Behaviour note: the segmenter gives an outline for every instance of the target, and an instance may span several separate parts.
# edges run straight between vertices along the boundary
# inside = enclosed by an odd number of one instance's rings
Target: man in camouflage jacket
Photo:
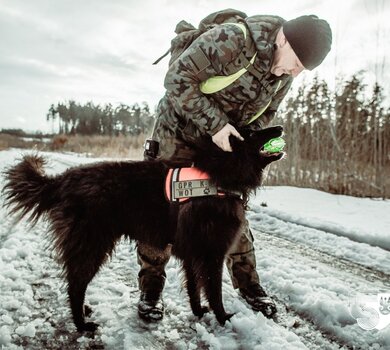
[[[171,64],[164,83],[166,90],[165,96],[159,102],[153,137],[160,144],[158,158],[186,161],[191,164],[194,146],[202,135],[208,134],[215,143],[225,151],[230,151],[229,136],[241,137],[237,129],[244,127],[256,130],[267,126],[276,114],[278,107],[290,88],[293,78],[305,69],[312,69],[319,65],[330,50],[331,40],[331,32],[328,23],[315,16],[302,16],[287,22],[278,16],[253,16],[241,21],[246,30],[246,35],[241,28],[231,23],[227,23],[216,25],[201,35],[175,60]],[[247,223],[242,231],[241,238],[227,259],[227,265],[234,288],[239,288],[241,296],[256,310],[270,316],[276,312],[275,304],[260,285],[259,277],[257,273],[252,234]],[[138,261],[141,266],[139,277],[139,284],[141,291],[141,299],[138,307],[140,318],[157,321],[163,317],[163,306],[161,295],[165,280],[165,267],[170,255],[170,246],[164,252],[143,244],[138,244]],[[242,52],[248,61],[256,55],[253,64],[256,74],[247,72],[225,88],[213,93],[202,92],[201,85],[211,77],[220,76],[228,76],[243,68]],[[250,40],[246,40],[245,36],[250,34]]]

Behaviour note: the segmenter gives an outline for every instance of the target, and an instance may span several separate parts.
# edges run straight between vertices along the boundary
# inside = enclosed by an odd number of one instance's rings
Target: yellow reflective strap
[[[257,112],[247,123],[247,125],[251,123],[263,114],[267,108],[268,108],[272,101],[272,98],[271,98],[268,103]],[[280,88],[281,82],[281,80],[279,80],[277,87],[274,93],[274,96],[277,93]]]
[[[246,29],[245,25],[244,25],[241,23],[221,23],[224,25],[234,25],[240,28],[242,31],[244,35],[245,40],[246,38],[246,34],[247,36]]]
[[[251,123],[255,120],[262,115],[269,106],[272,100],[271,98],[268,103],[257,112],[247,123],[247,125]]]
[[[219,91],[223,89],[231,84],[247,71],[245,67],[235,73],[228,76],[217,76],[211,77],[204,81],[199,84],[200,91],[205,94],[211,94]],[[225,25],[234,25],[238,27],[243,31],[244,37],[246,39],[247,34],[245,25],[238,23],[222,23]],[[253,65],[256,55],[256,52],[250,61]]]
[[[199,84],[200,89],[202,93],[207,94],[209,94],[214,93],[223,89],[231,84],[236,80],[239,78],[247,71],[246,68],[241,69],[235,73],[227,76],[217,76],[211,77],[204,81]],[[249,62],[253,63],[254,62],[256,55],[256,53]]]

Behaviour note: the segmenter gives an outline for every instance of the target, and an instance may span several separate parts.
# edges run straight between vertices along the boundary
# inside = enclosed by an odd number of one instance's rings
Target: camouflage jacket
[[[274,53],[276,35],[284,20],[276,16],[259,16],[247,17],[244,23],[247,28],[247,34],[251,34],[252,40],[245,40],[243,31],[235,25],[224,24],[218,25],[199,36],[171,65],[165,78],[164,85],[167,91],[157,106],[157,117],[153,135],[158,141],[167,138],[176,138],[190,144],[195,143],[198,138],[205,134],[213,135],[221,129],[229,122],[237,128],[247,126],[253,129],[261,129],[271,121],[292,83],[292,77],[285,75],[277,77],[269,73]],[[242,51],[249,60],[257,53],[253,66],[264,76],[260,80],[247,71],[241,77],[225,88],[217,92],[207,95],[201,92],[199,85],[201,81],[196,73],[197,68],[191,59],[192,54],[197,50],[202,50],[210,63],[202,72],[202,80],[218,75],[229,75],[236,72],[243,67],[238,57]],[[255,114],[272,99],[271,103],[261,116],[249,124],[248,123]]]

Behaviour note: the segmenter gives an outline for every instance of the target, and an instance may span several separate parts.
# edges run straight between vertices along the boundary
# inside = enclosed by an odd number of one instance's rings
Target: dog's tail
[[[46,176],[43,171],[43,167],[46,162],[44,158],[36,155],[26,155],[21,162],[5,171],[4,173],[5,179],[5,184],[3,191],[5,198],[5,206],[10,208],[10,214],[18,213],[20,218],[27,216],[34,225],[41,216],[51,208],[55,201],[56,189],[57,186],[53,178]]]

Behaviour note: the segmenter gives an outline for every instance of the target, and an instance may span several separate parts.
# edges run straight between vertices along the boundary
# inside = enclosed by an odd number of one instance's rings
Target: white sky
[[[126,0],[115,0],[111,1],[95,0],[78,1],[74,0],[36,0],[32,1],[14,0],[0,0],[0,128],[22,128],[26,130],[51,131],[51,125],[45,121],[50,104],[73,99],[82,103],[89,101],[101,104],[110,103],[116,105],[121,102],[127,104],[146,101],[153,108],[164,93],[163,80],[167,65],[168,58],[153,67],[152,62],[168,49],[176,23],[184,19],[196,26],[202,18],[211,12],[230,7],[246,12],[249,16],[259,14],[273,14],[281,16],[288,20],[304,14],[316,14],[330,23],[334,33],[333,47],[331,53],[320,67],[298,79],[294,85],[311,78],[316,73],[328,80],[331,86],[339,75],[348,76],[362,69],[370,71],[368,82],[376,78],[387,88],[390,76],[389,62],[382,62],[390,52],[389,37],[390,31],[390,4],[388,0],[293,0],[289,1],[275,0],[248,0],[240,2],[229,0],[222,1],[200,0]]]

